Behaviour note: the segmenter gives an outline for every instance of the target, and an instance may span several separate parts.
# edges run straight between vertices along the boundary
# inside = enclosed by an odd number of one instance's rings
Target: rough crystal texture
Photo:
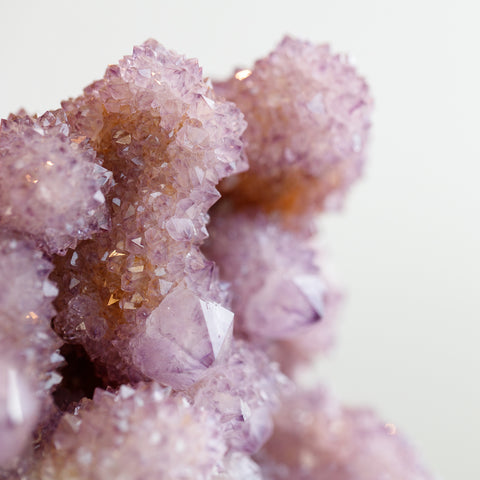
[[[101,167],[94,151],[85,137],[72,133],[62,109],[46,113],[40,117],[18,116],[12,115],[6,120],[2,120],[0,126],[0,226],[23,232],[32,236],[40,247],[51,253],[63,253],[69,248],[75,247],[78,240],[89,238],[95,232],[108,227],[108,214],[105,204],[104,193],[108,187],[111,174]]]
[[[326,288],[326,284],[315,264],[315,252],[308,244],[308,236],[286,230],[274,218],[254,211],[244,212],[231,212],[227,204],[222,204],[212,214],[212,222],[209,228],[211,235],[204,249],[208,256],[218,264],[221,277],[231,284],[232,309],[235,313],[235,334],[245,336],[256,343],[288,338],[321,321],[324,326],[320,329],[325,335],[324,345],[328,344],[332,334],[331,321],[327,314],[331,297]]]
[[[257,456],[266,480],[378,480],[382,479],[395,480],[429,480],[433,478],[425,471],[413,449],[398,432],[395,425],[382,422],[371,410],[346,408],[342,406],[324,390],[320,389],[306,393],[298,392],[284,401],[281,409],[276,416],[274,433],[264,448]]]
[[[61,343],[50,327],[50,322],[54,312],[51,302],[57,293],[57,289],[48,279],[52,266],[35,247],[32,241],[24,239],[21,235],[0,229],[0,382],[2,386],[0,390],[0,467],[14,462],[15,458],[27,444],[40,413],[45,413],[48,409],[50,388],[60,381],[60,377],[54,370],[62,358],[55,352]]]
[[[196,406],[207,410],[216,416],[227,445],[232,450],[250,454],[256,452],[270,436],[272,429],[272,416],[279,404],[281,396],[291,389],[290,381],[279,371],[277,364],[271,362],[269,358],[261,351],[248,343],[236,340],[232,353],[224,364],[216,364],[208,370],[203,379],[195,385],[188,392]]]
[[[86,88],[82,97],[62,103],[75,133],[87,136],[108,169],[112,171],[116,184],[106,196],[112,219],[112,229],[91,241],[83,242],[63,259],[58,259],[55,277],[61,286],[55,328],[66,340],[83,344],[91,357],[104,368],[104,376],[113,381],[136,380],[152,376],[160,382],[171,383],[166,377],[182,367],[184,358],[189,357],[202,364],[195,372],[194,378],[212,362],[217,346],[193,353],[197,342],[205,346],[210,335],[208,328],[200,328],[193,343],[177,345],[178,335],[166,340],[170,333],[143,338],[146,319],[160,333],[159,315],[153,313],[167,297],[170,308],[185,311],[179,291],[185,291],[192,304],[207,302],[207,309],[224,300],[225,294],[217,280],[213,263],[205,259],[198,246],[206,237],[207,210],[220,196],[215,187],[221,178],[247,168],[240,137],[246,125],[240,112],[232,103],[217,100],[211,88],[202,78],[202,71],[196,60],[186,59],[150,40],[134,50],[133,55],[125,57],[117,65],[109,67],[103,79]],[[162,348],[162,360],[168,360],[153,369],[147,353]],[[181,328],[188,328],[189,319],[185,317]],[[131,341],[137,350],[133,357]],[[166,371],[164,376],[161,371],[162,364]]]
[[[182,397],[172,397],[167,390],[154,383],[139,385],[136,389],[123,385],[116,394],[97,389],[92,400],[85,399],[73,414],[66,414],[62,419],[49,447],[45,451],[43,460],[37,467],[32,477],[44,480],[103,480],[107,479],[126,480],[139,479],[150,480],[201,480],[210,478],[225,454],[225,446],[215,429],[215,425],[205,412],[191,406]]]
[[[333,55],[327,45],[317,46],[287,36],[268,57],[257,61],[252,70],[240,70],[228,81],[215,83],[215,91],[237,104],[245,115],[248,125],[244,136],[250,170],[222,185],[225,192],[230,192],[237,202],[259,204],[266,210],[282,210],[288,213],[305,215],[339,203],[348,187],[361,173],[365,155],[365,145],[370,123],[369,118],[372,102],[365,82],[343,56]]]

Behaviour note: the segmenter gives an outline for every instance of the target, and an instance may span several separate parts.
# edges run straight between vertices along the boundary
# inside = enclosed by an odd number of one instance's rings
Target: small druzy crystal
[[[288,36],[266,57],[257,61],[252,69],[238,72],[229,80],[215,83],[215,90],[238,105],[249,124],[244,137],[250,167],[248,171],[223,184],[223,191],[231,196],[240,204],[257,204],[267,211],[282,210],[293,217],[323,210],[328,206],[338,204],[351,184],[361,172],[365,156],[365,145],[370,124],[371,98],[366,83],[344,57],[332,54],[328,45],[317,46]]]
[[[182,338],[172,330],[173,325],[162,325],[162,313],[154,311],[165,301],[179,316],[178,333],[195,327],[196,317],[191,319],[183,301],[185,296],[200,309],[207,305],[208,316],[226,296],[216,277],[213,263],[205,258],[198,247],[207,236],[207,211],[220,195],[215,187],[221,178],[246,168],[240,137],[246,125],[240,112],[232,103],[219,100],[202,77],[202,71],[196,60],[186,59],[151,40],[134,49],[133,55],[125,57],[117,65],[109,67],[103,79],[86,88],[82,97],[62,103],[74,131],[89,138],[106,168],[112,171],[115,184],[106,197],[112,220],[112,228],[91,241],[83,242],[63,258],[57,258],[55,276],[61,289],[56,305],[59,312],[55,321],[55,329],[66,340],[83,345],[90,356],[103,370],[104,377],[117,382],[152,378],[176,387],[197,380],[200,372],[209,366],[215,358],[216,348],[209,347],[209,325],[195,329],[196,335]],[[188,370],[193,380],[172,380],[172,375],[181,375],[183,369]],[[152,367],[152,356],[156,351],[159,355]],[[223,323],[224,335],[228,335],[228,325]],[[187,359],[196,365],[187,365]]]
[[[230,452],[225,457],[222,463],[222,465],[217,474],[214,475],[211,480],[262,480],[263,478],[260,468],[252,459],[249,455],[238,452]]]
[[[192,387],[187,393],[192,397],[194,405],[209,411],[217,418],[217,422],[228,447],[232,450],[251,454],[255,452],[263,445],[270,435],[272,430],[272,416],[278,407],[281,396],[290,391],[292,387],[289,380],[279,371],[278,365],[274,363],[260,350],[248,343],[237,340],[227,361],[222,364],[217,364],[210,368],[202,380]]]
[[[108,227],[109,221],[104,194],[109,185],[111,174],[103,168],[98,161],[95,152],[85,137],[72,133],[62,109],[46,113],[40,117],[23,115],[12,115],[6,120],[2,120],[0,127],[0,226],[23,232],[33,237],[38,245],[49,253],[63,253],[69,248],[76,247],[77,241],[92,237],[93,233]]]
[[[365,409],[352,409],[344,407],[323,389],[319,389],[309,392],[297,392],[293,395],[283,399],[282,407],[276,415],[274,433],[257,457],[265,480],[367,480],[378,479],[401,480],[429,480],[433,478],[422,466],[414,450],[398,432],[395,425],[382,422],[372,411]]]

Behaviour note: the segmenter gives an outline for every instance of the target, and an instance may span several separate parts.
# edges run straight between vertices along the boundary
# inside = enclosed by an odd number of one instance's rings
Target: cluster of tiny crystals
[[[258,451],[272,433],[273,423],[270,412],[275,411],[279,404],[280,398],[293,388],[290,382],[280,371],[277,364],[272,362],[262,351],[251,344],[237,339],[230,355],[225,363],[216,365],[209,369],[208,374],[187,392],[193,399],[194,404],[212,411],[215,415],[228,447],[233,451],[242,452],[250,454]]]
[[[0,330],[0,478],[12,480],[150,480],[354,480],[426,480],[431,478],[420,466],[415,452],[397,433],[394,426],[385,427],[371,412],[345,409],[324,388],[308,391],[297,385],[298,374],[313,365],[313,355],[325,352],[332,344],[339,293],[322,266],[323,259],[312,246],[315,236],[314,215],[338,204],[362,169],[372,101],[366,83],[344,57],[331,54],[329,48],[286,37],[270,55],[224,82],[210,83],[195,60],[181,56],[150,39],[107,70],[103,78],[86,87],[82,95],[39,117],[21,112],[2,121],[0,129]]]
[[[328,45],[316,45],[286,36],[275,50],[266,57],[257,61],[252,69],[238,70],[229,80],[215,84],[216,90],[239,106],[249,124],[244,137],[250,167],[248,171],[233,180],[224,183],[224,192],[231,194],[237,203],[260,206],[267,211],[283,210],[294,222],[296,216],[319,211],[323,208],[338,205],[352,182],[360,175],[365,157],[365,146],[370,125],[370,114],[372,102],[367,85],[345,56],[333,55]]]
[[[92,233],[109,227],[109,218],[105,203],[104,191],[108,188],[111,174],[101,166],[101,162],[97,161],[96,154],[85,137],[73,134],[62,109],[46,113],[40,117],[31,117],[25,114],[13,115],[0,123],[0,226],[25,233],[32,237],[40,248],[44,249],[49,253],[63,253],[69,248],[75,247],[78,240],[90,238]]]
[[[53,440],[36,473],[42,479],[98,480],[107,479],[127,480],[137,478],[148,480],[164,479],[178,480],[207,479],[225,455],[226,447],[213,422],[206,412],[191,405],[182,396],[173,396],[171,390],[154,383],[139,384],[136,389],[123,385],[116,394],[97,389],[92,400],[84,398],[74,414],[65,414],[53,436]],[[99,424],[103,433],[99,436]]]
[[[369,409],[343,407],[336,399],[323,388],[318,388],[295,396],[287,396],[276,415],[275,432],[259,454],[257,460],[262,465],[263,479],[268,480],[370,480],[374,479],[403,480],[429,480],[433,478],[420,463],[412,446],[399,434],[395,425],[383,422]]]

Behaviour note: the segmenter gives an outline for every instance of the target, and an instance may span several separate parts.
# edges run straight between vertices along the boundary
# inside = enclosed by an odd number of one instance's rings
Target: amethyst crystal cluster
[[[268,480],[430,479],[409,444],[368,411],[345,409],[322,388],[307,391],[296,385],[297,375],[332,344],[339,293],[320,266],[322,260],[312,247],[315,214],[338,205],[363,166],[372,101],[366,84],[344,57],[332,54],[328,48],[286,37],[277,48],[250,70],[239,70],[229,80],[213,84],[205,81],[197,61],[180,56],[150,39],[106,71],[104,78],[88,86],[80,97],[63,102],[61,109],[33,117],[21,112],[2,121],[0,128],[0,380],[0,478],[39,480],[143,479]]]

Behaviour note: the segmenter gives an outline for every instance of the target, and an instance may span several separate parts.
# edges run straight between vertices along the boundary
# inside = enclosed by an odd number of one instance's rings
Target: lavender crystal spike
[[[25,448],[31,438],[33,430],[39,420],[40,408],[40,402],[35,394],[35,390],[30,381],[17,366],[4,359],[2,354],[0,358],[0,476],[2,467],[15,466],[15,461]]]
[[[211,235],[203,250],[218,264],[221,277],[231,285],[232,308],[235,313],[235,333],[246,336],[254,342],[285,339],[297,334],[307,327],[322,322],[328,307],[325,302],[328,298],[325,283],[315,262],[314,252],[308,244],[309,236],[288,231],[272,217],[254,211],[234,212],[227,208],[218,207],[212,214],[210,229]],[[331,333],[325,328],[326,335]]]
[[[199,380],[207,368],[211,366],[215,360],[219,361],[225,358],[229,353],[233,329],[233,313],[219,304],[199,299],[193,292],[183,288],[177,288],[166,296],[160,306],[155,309],[147,319],[145,332],[132,340],[133,352],[133,358],[136,364],[141,365],[141,371],[148,377],[177,389],[185,389]]]

